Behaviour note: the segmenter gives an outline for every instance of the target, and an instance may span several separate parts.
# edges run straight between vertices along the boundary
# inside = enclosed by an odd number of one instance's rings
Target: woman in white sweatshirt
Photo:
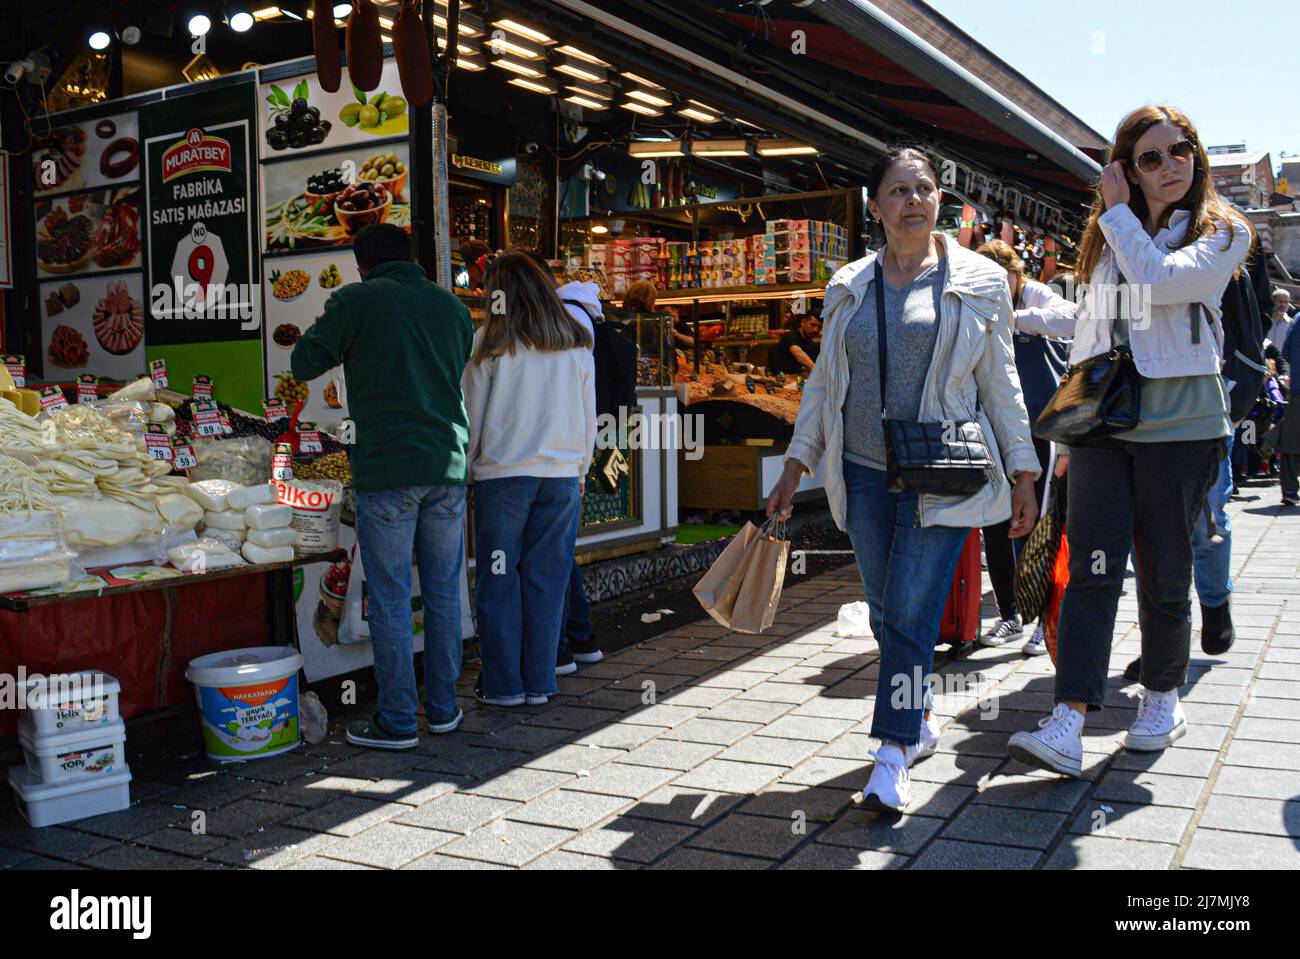
[[[470,428],[468,466],[474,497],[477,622],[482,664],[477,696],[486,704],[504,706],[545,703],[556,691],[557,646],[578,527],[580,496],[597,434],[591,334],[568,313],[545,272],[523,251],[500,253],[489,266],[485,281],[486,323],[476,332],[472,357],[464,372],[463,387]]]
[[[1185,734],[1187,722],[1179,699],[1189,660],[1193,523],[1201,513],[1232,433],[1222,369],[1221,301],[1228,282],[1241,265],[1252,242],[1251,226],[1215,192],[1206,151],[1186,114],[1162,104],[1136,109],[1121,121],[1096,196],[1076,268],[1083,287],[1070,359],[1072,365],[1126,346],[1140,376],[1140,410],[1137,428],[1069,447],[1068,466],[1070,581],[1061,606],[1054,710],[1035,731],[1014,733],[1007,744],[1010,755],[1022,762],[1075,777],[1082,776],[1082,730],[1086,713],[1103,708],[1118,600],[1131,544],[1136,546],[1142,689],[1138,713],[1123,742],[1128,750],[1158,752]]]

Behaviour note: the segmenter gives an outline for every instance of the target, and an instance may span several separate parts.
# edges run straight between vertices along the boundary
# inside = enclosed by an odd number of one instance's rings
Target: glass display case
[[[661,389],[671,389],[676,368],[676,352],[672,334],[675,316],[665,313],[648,313],[628,311],[621,308],[606,306],[604,313],[605,319],[616,325],[623,334],[638,347],[636,384],[638,388]]]

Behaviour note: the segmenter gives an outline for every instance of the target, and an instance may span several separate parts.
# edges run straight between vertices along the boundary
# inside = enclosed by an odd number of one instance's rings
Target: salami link
[[[383,47],[377,9],[371,0],[354,0],[346,31],[346,48],[348,72],[352,83],[361,91],[374,91],[380,83],[383,63]]]
[[[331,0],[313,0],[313,37],[318,81],[322,89],[327,92],[335,92],[339,89],[341,80],[341,64],[338,34]]]
[[[409,105],[422,106],[431,101],[433,94],[432,67],[426,32],[415,3],[410,0],[404,0],[394,24],[393,37],[396,58],[402,89]]]

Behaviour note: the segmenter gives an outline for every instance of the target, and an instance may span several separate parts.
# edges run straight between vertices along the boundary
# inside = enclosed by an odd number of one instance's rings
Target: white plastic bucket
[[[108,725],[88,727],[65,733],[44,736],[30,737],[26,732],[20,731],[19,742],[24,751],[27,768],[35,780],[44,783],[60,783],[83,779],[103,779],[113,772],[126,768],[124,744],[126,736],[124,723],[120,719]]]
[[[269,757],[296,747],[300,742],[298,717],[299,695],[297,674],[303,662],[302,656],[291,645],[235,649],[198,657],[189,663],[185,676],[195,685],[196,698],[201,715],[204,744],[208,757],[219,763]]]
[[[112,724],[118,720],[120,685],[116,679],[102,672],[88,670],[79,672],[28,679],[18,719],[19,731],[34,740],[46,736],[71,732],[86,728]]]
[[[8,775],[9,782],[14,791],[17,809],[33,827],[43,827],[127,809],[130,805],[129,785],[131,772],[124,766],[103,778],[80,779],[62,783],[42,783],[35,780],[26,767],[10,767]]]

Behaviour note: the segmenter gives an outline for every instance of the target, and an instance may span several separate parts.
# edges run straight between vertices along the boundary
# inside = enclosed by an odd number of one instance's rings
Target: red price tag
[[[188,442],[175,436],[172,440],[172,459],[175,468],[179,470],[190,470],[197,466],[197,461],[193,446]]]
[[[144,437],[147,451],[151,459],[169,462],[173,460],[173,452],[170,440],[162,424],[146,424]]]
[[[292,461],[292,446],[287,443],[277,443],[274,448],[272,462],[272,479],[280,481],[293,480]]]
[[[52,413],[69,405],[61,388],[52,386],[41,389],[39,395],[42,408],[46,413]]]
[[[212,378],[205,375],[196,375],[193,379],[192,391],[191,395],[196,399],[212,399],[214,395],[214,390]]]
[[[2,361],[7,371],[13,380],[16,387],[21,388],[25,387],[26,383],[25,372],[25,356],[21,355],[4,355]]]
[[[263,401],[265,419],[269,422],[273,420],[287,417],[289,413],[287,406],[284,402],[277,398],[271,397]]]
[[[95,402],[98,398],[97,377],[90,374],[82,374],[77,376],[77,394],[78,404],[87,404]]]
[[[222,414],[215,403],[209,400],[193,404],[192,409],[196,435],[204,437],[209,436],[220,436],[225,432],[222,422]]]
[[[299,439],[299,450],[303,453],[313,454],[323,452],[323,447],[319,430],[316,423],[311,422],[299,421],[298,425]]]
[[[153,381],[155,389],[165,389],[168,385],[168,379],[166,370],[165,361],[161,359],[157,359],[152,361],[150,365],[150,375]]]

